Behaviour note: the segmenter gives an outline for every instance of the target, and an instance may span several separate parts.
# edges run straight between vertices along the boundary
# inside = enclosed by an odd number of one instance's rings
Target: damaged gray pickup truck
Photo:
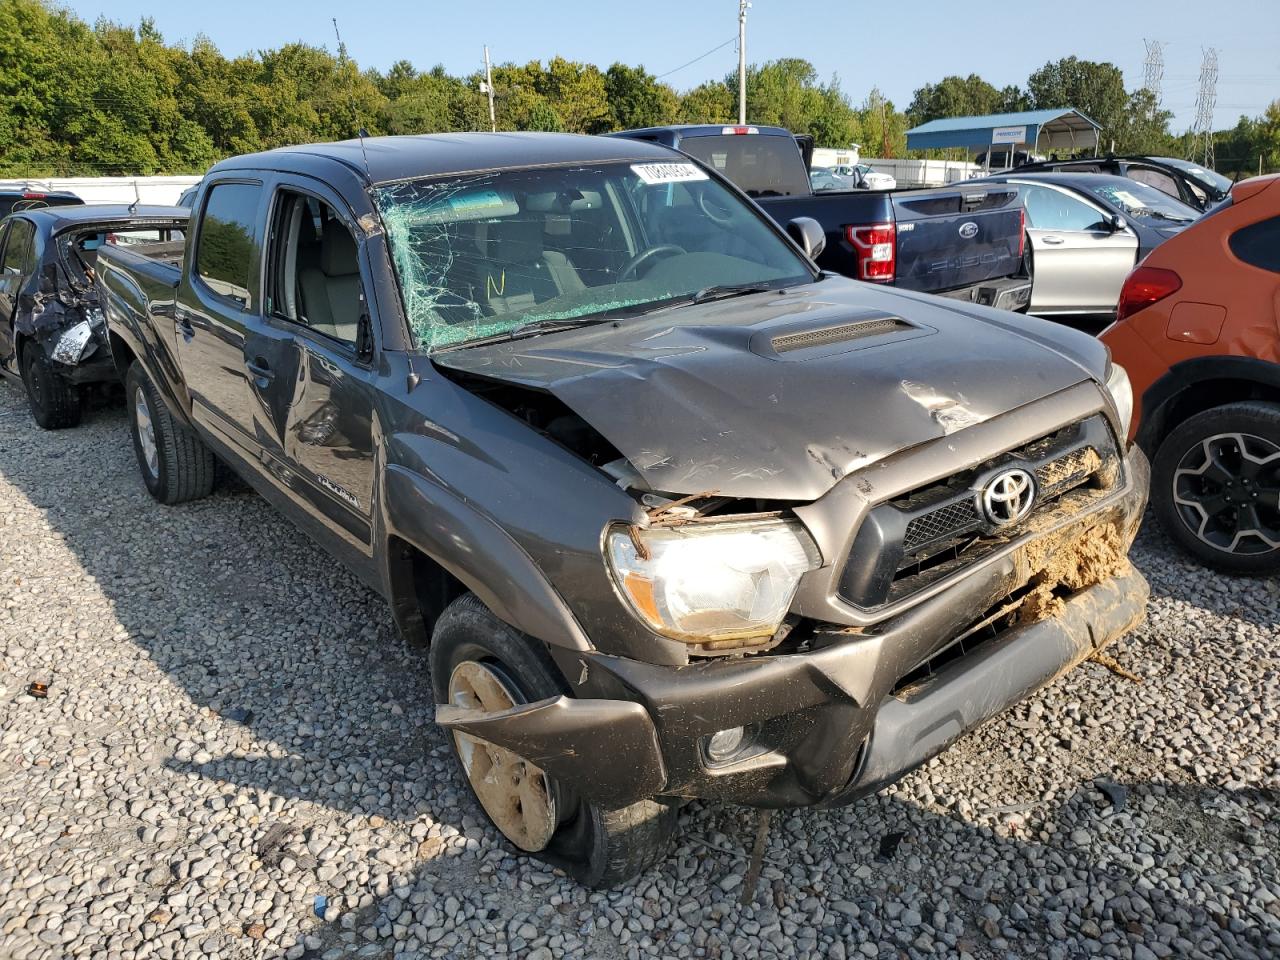
[[[0,223],[0,372],[22,379],[31,412],[38,425],[48,430],[75,426],[81,419],[83,390],[91,384],[115,381],[116,374],[108,347],[104,319],[98,305],[95,278],[97,251],[106,243],[119,244],[147,241],[177,243],[170,250],[180,252],[187,211],[167,207],[129,206],[123,205],[72,205],[20,208]]]
[[[821,274],[811,261],[823,239],[809,220],[778,227],[716,173],[656,144],[551,134],[464,134],[363,140],[283,149],[219,163],[199,187],[182,267],[146,256],[145,248],[105,248],[98,262],[113,354],[126,380],[137,456],[147,489],[167,504],[209,493],[218,456],[383,596],[408,641],[426,646],[437,717],[482,808],[508,840],[594,886],[620,882],[661,858],[681,801],[700,797],[768,808],[845,804],[906,774],[963,734],[1104,647],[1142,620],[1148,587],[1126,558],[1144,507],[1149,470],[1140,451],[1124,447],[1132,405],[1126,374],[1091,337],[1043,321]]]

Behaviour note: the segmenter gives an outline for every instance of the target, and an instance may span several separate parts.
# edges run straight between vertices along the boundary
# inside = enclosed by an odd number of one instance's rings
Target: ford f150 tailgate
[[[1021,270],[1024,236],[1023,210],[1014,187],[1000,186],[959,186],[893,194],[896,223],[896,286],[922,292],[939,293],[1016,275]]]

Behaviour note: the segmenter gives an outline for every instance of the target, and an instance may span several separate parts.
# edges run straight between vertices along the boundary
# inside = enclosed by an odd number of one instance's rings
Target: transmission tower
[[[1194,135],[1191,152],[1191,159],[1199,158],[1206,167],[1212,169],[1214,164],[1214,137],[1213,132],[1218,70],[1217,51],[1213,48],[1208,48],[1203,51],[1203,57],[1196,106],[1196,113],[1192,131]]]
[[[1164,69],[1162,43],[1157,40],[1144,40],[1146,51],[1146,58],[1144,62],[1144,80],[1143,87],[1152,94],[1157,109],[1161,104],[1161,85]]]

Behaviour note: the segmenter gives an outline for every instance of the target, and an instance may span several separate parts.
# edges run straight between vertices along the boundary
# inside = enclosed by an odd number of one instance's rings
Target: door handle
[[[274,373],[265,359],[261,357],[257,357],[252,361],[246,361],[246,368],[256,379],[268,381],[274,378]]]
[[[1044,236],[1041,238],[1043,243],[1053,245],[1060,245],[1064,243],[1063,238],[1056,236]]]

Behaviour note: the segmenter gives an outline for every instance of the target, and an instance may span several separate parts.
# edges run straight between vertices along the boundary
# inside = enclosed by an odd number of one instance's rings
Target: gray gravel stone
[[[49,434],[34,428],[18,390],[0,385],[0,950],[6,958],[125,958],[432,957],[920,957],[1272,957],[1280,955],[1280,661],[1280,588],[1274,580],[1226,579],[1184,561],[1155,529],[1144,531],[1134,557],[1154,586],[1148,621],[1108,652],[1144,680],[1137,685],[1089,662],[986,726],[884,793],[841,809],[776,812],[754,904],[737,905],[756,815],[729,805],[687,805],[669,858],[639,880],[608,892],[585,891],[534,860],[513,854],[470,800],[432,715],[425,664],[397,642],[387,607],[242,485],[227,482],[207,500],[166,510],[144,494],[120,407],[93,409],[80,429]],[[881,836],[906,835],[890,863],[875,861]],[[258,846],[276,823],[286,831],[270,858]],[[47,700],[22,695],[33,679],[50,684]]]

